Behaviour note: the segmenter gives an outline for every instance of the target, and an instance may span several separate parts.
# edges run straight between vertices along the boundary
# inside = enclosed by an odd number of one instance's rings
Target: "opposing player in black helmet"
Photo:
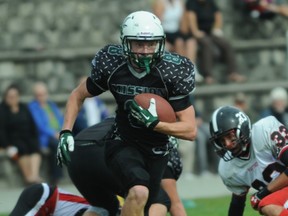
[[[215,147],[216,151],[221,158],[219,165],[219,174],[227,188],[232,192],[232,196],[228,216],[242,216],[244,211],[246,198],[249,188],[253,188],[259,191],[250,197],[252,207],[257,210],[262,214],[269,216],[281,216],[288,215],[287,205],[288,201],[288,131],[286,127],[278,121],[275,117],[271,116],[264,118],[251,125],[249,117],[243,111],[231,106],[225,106],[219,108],[213,112],[210,124],[211,140]]]
[[[210,122],[210,131],[212,138],[213,143],[215,147],[217,154],[226,161],[228,161],[238,156],[244,156],[249,145],[251,141],[251,125],[250,120],[248,116],[242,112],[239,112],[239,110],[232,107],[227,106],[217,110],[221,112],[217,112],[215,111]],[[231,134],[236,134],[236,139],[234,145],[236,145],[232,148],[227,147],[221,140],[222,137]]]
[[[64,123],[60,137],[58,158],[60,162],[69,163],[69,154],[74,150],[73,137],[71,131],[78,112],[85,98],[98,95],[108,90],[112,93],[117,104],[116,117],[116,123],[105,144],[105,156],[106,162],[113,174],[119,181],[127,195],[122,211],[122,216],[143,215],[145,206],[155,202],[155,198],[159,190],[162,176],[167,164],[169,148],[169,135],[188,140],[195,140],[196,134],[195,113],[188,96],[195,89],[195,67],[189,59],[172,53],[164,52],[165,35],[160,21],[154,14],[144,11],[136,11],[127,16],[121,26],[121,35],[122,45],[107,45],[97,53],[92,62],[91,74],[87,81],[80,84],[71,94],[66,105],[66,109]],[[149,109],[143,109],[133,100],[135,95],[146,92],[153,93],[166,98],[176,112],[177,122],[169,123],[160,121],[157,114],[155,100],[151,99]]]

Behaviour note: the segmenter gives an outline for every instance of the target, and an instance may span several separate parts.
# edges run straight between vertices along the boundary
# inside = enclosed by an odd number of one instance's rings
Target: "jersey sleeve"
[[[172,64],[171,75],[168,82],[169,100],[175,111],[183,110],[184,109],[191,105],[190,96],[190,94],[194,91],[195,87],[195,72],[196,68],[194,64],[188,59],[184,57],[182,59],[179,55],[180,60],[179,64]]]
[[[255,153],[261,158],[265,158],[265,154],[268,158],[271,153],[275,159],[280,161],[288,167],[288,159],[286,159],[288,156],[288,131],[286,127],[282,124],[273,116],[269,116],[258,121],[253,127],[254,138],[253,145],[255,145]]]
[[[184,57],[170,53],[166,53],[164,57],[164,61],[166,65],[165,77],[167,86],[169,93],[169,100],[173,108],[179,107],[176,109],[181,110],[191,105],[190,98],[190,93],[194,92],[195,86],[195,72],[196,68],[194,64],[188,59]],[[178,103],[182,101],[185,101],[182,106],[176,105]]]
[[[122,49],[120,45],[107,45],[99,51],[96,54],[91,63],[92,69],[91,68],[91,73],[89,78],[91,82],[90,82],[89,86],[87,86],[88,91],[93,95],[98,95],[107,90],[108,90],[108,80],[110,76],[115,70],[123,61],[123,58]]]

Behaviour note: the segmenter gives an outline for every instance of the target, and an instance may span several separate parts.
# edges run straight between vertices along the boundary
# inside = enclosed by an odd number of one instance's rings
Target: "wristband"
[[[266,188],[268,187],[266,187],[257,192],[257,197],[260,199],[262,199],[268,195],[272,193]]]
[[[69,133],[72,134],[72,131],[68,129],[64,129],[66,130],[61,130],[59,134],[60,136],[65,133]]]

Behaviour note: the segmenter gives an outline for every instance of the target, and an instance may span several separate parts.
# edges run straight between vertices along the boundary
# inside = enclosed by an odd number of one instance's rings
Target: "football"
[[[155,94],[149,93],[142,93],[135,96],[134,99],[138,105],[145,109],[148,109],[150,104],[150,99],[153,98],[155,99],[156,103],[156,110],[160,121],[167,122],[171,123],[176,122],[176,116],[174,111],[172,107],[167,100],[160,96]]]

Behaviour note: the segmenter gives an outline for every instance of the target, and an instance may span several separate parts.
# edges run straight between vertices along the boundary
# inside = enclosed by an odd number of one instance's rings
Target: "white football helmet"
[[[148,74],[151,68],[162,58],[164,52],[165,46],[165,34],[161,22],[157,16],[152,13],[145,11],[138,11],[132,13],[127,16],[121,26],[121,35],[120,37],[122,42],[123,48],[123,53],[127,56],[129,61],[135,63],[132,65],[135,65],[141,69],[145,69]],[[157,41],[157,45],[155,50],[152,56],[150,55],[141,55],[141,57],[131,51],[131,47],[130,42],[132,40],[142,40]]]

